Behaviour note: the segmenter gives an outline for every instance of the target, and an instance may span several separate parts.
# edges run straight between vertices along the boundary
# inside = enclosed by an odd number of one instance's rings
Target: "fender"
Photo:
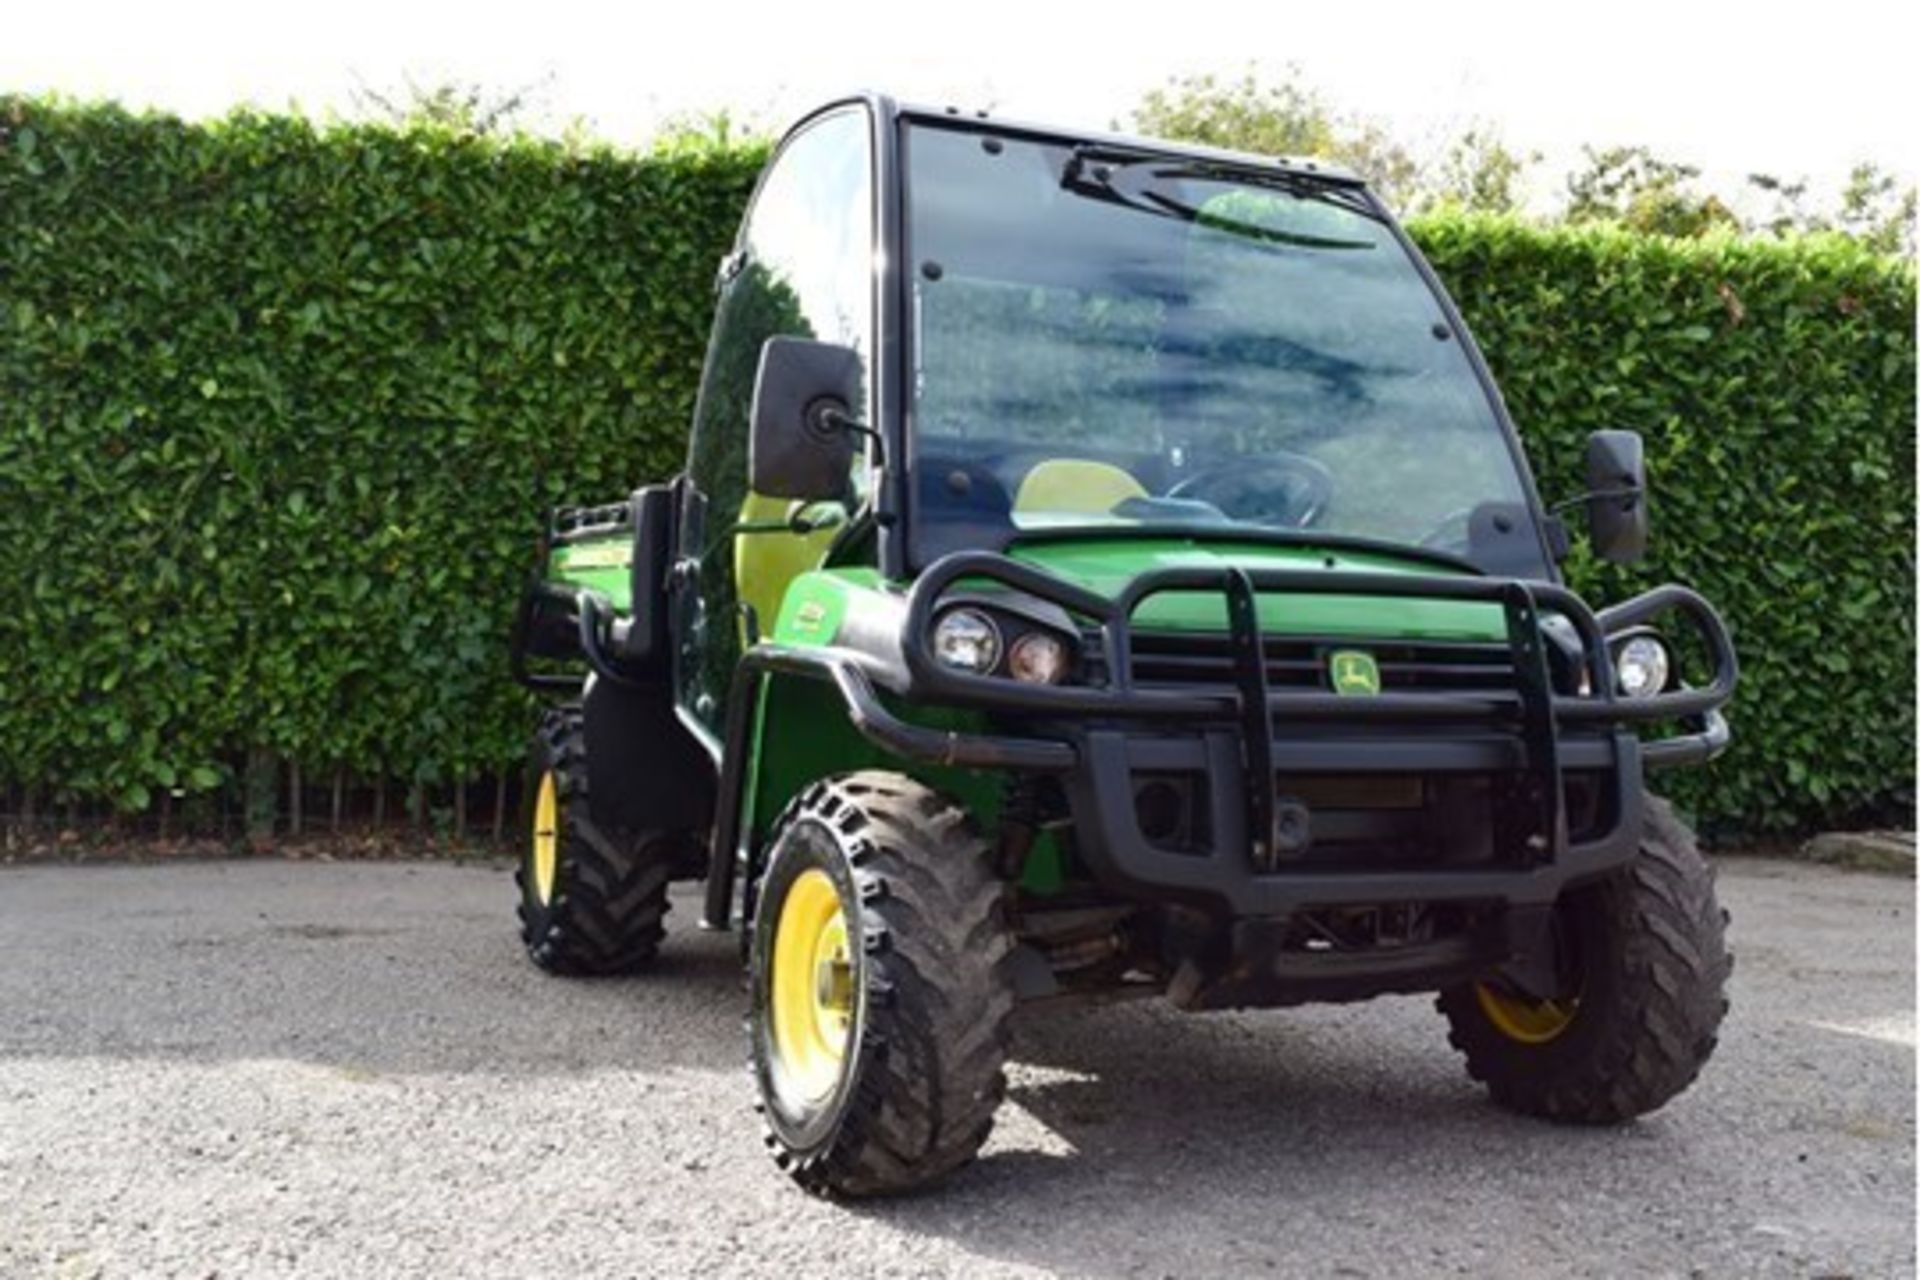
[[[680,723],[673,709],[670,687],[665,682],[609,681],[596,675],[588,679],[582,700],[587,754],[590,809],[595,819],[630,830],[657,828],[705,833],[712,824],[715,786],[714,768],[708,754]]]
[[[933,729],[901,721],[882,704],[866,671],[845,652],[762,643],[747,651],[738,664],[729,698],[724,768],[718,783],[703,926],[716,932],[730,929],[730,907],[742,833],[741,813],[752,747],[753,715],[762,679],[776,673],[827,681],[839,694],[852,728],[889,755],[916,764],[1055,773],[1071,771],[1078,756],[1069,744],[1055,740],[1011,738]]]

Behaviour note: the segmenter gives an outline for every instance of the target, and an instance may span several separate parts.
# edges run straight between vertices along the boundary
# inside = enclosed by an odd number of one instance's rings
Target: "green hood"
[[[1099,538],[1037,542],[1009,547],[1008,554],[1110,598],[1141,572],[1177,567],[1222,567],[1311,569],[1453,577],[1466,575],[1419,559],[1369,551],[1275,545],[1252,541],[1154,536],[1135,539]],[[1506,637],[1503,611],[1496,605],[1450,601],[1340,595],[1264,593],[1259,600],[1260,624],[1270,634],[1442,640],[1499,641]],[[1224,630],[1227,624],[1224,596],[1213,592],[1171,592],[1148,599],[1134,615],[1139,626],[1171,630]]]

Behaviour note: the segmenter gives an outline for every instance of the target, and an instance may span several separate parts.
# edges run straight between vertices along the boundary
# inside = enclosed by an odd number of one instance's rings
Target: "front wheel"
[[[1690,1085],[1712,1053],[1728,1003],[1724,991],[1732,963],[1725,941],[1726,916],[1715,895],[1713,873],[1688,831],[1663,800],[1649,798],[1644,832],[1636,859],[1613,875],[1565,894],[1549,926],[1559,989],[1549,998],[1526,993],[1496,977],[1443,991],[1438,1003],[1471,1076],[1485,1084],[1495,1102],[1512,1110],[1570,1124],[1616,1124],[1659,1108]]]
[[[989,847],[961,808],[919,783],[893,773],[861,772],[810,785],[781,818],[758,897],[752,934],[750,1031],[752,1062],[770,1147],[779,1165],[813,1193],[859,1196],[894,1193],[926,1185],[970,1161],[986,1138],[1002,1095],[1013,992],[1005,961],[1011,950],[1003,883],[994,870]]]

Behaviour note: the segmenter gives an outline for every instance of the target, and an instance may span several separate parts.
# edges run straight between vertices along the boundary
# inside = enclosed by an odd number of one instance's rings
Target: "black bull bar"
[[[976,708],[1035,722],[1038,733],[1015,736],[937,730],[906,722],[891,712],[876,693],[868,664],[851,651],[760,644],[744,654],[730,699],[728,743],[742,743],[759,681],[772,671],[828,680],[839,689],[855,728],[890,753],[925,764],[1072,774],[1126,766],[1121,732],[1047,736],[1043,723],[1162,722],[1226,728],[1237,741],[1251,871],[1278,870],[1285,853],[1276,776],[1284,768],[1357,766],[1363,753],[1390,765],[1398,755],[1391,740],[1287,742],[1275,724],[1476,725],[1499,730],[1507,742],[1480,742],[1477,757],[1496,767],[1520,766],[1534,818],[1529,850],[1543,865],[1561,861],[1568,853],[1562,773],[1567,766],[1610,771],[1623,788],[1641,769],[1704,762],[1723,750],[1730,735],[1721,711],[1738,683],[1737,659],[1725,623],[1704,597],[1684,586],[1665,584],[1598,613],[1558,584],[1499,578],[1236,566],[1177,567],[1143,572],[1112,598],[1005,555],[958,551],[930,565],[909,590],[902,637],[907,701]],[[1496,605],[1502,610],[1514,681],[1511,691],[1383,692],[1371,696],[1270,689],[1256,602],[1261,594],[1445,600]],[[937,662],[931,648],[932,622],[950,587],[991,582],[1059,606],[1096,627],[1107,683],[1097,686],[1032,684],[955,670]],[[1215,591],[1225,597],[1233,687],[1189,690],[1138,687],[1132,676],[1133,615],[1146,600],[1165,593]],[[1704,643],[1714,671],[1708,685],[1630,699],[1615,695],[1607,637],[1668,613],[1683,615]],[[720,793],[707,907],[708,927],[725,927],[740,832],[741,769],[727,769]],[[1578,696],[1554,692],[1541,625],[1543,613],[1565,617],[1578,640],[1590,690]],[[1632,726],[1684,721],[1686,732],[1642,744]],[[1471,895],[1475,873],[1454,873],[1460,895]],[[1548,892],[1574,867],[1538,882]],[[1340,894],[1339,877],[1328,877],[1324,892]],[[1119,797],[1103,793],[1099,806],[1111,809]]]

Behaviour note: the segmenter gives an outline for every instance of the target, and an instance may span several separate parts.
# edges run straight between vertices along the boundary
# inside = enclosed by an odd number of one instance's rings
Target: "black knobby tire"
[[[543,900],[535,870],[535,833],[531,830],[517,873],[521,937],[534,964],[552,973],[574,975],[622,973],[642,967],[656,955],[665,931],[669,879],[684,855],[685,839],[664,833],[635,833],[597,822],[590,811],[586,750],[581,712],[572,707],[548,711],[532,743],[528,811],[538,826],[537,798],[543,775],[551,773],[557,797],[556,866],[548,896]]]
[[[860,772],[812,784],[793,801],[779,822],[752,929],[750,1044],[768,1145],[780,1166],[810,1192],[851,1197],[898,1193],[927,1185],[971,1161],[987,1137],[1005,1090],[1004,1066],[1014,999],[1008,959],[1012,949],[1005,883],[995,871],[991,850],[962,808],[910,778],[883,772]],[[780,1092],[769,1006],[774,941],[787,891],[808,868],[822,869],[835,885],[851,945],[853,1008],[848,1050],[832,1095],[815,1105],[798,1104]]]
[[[1568,893],[1556,910],[1555,924],[1576,948],[1580,993],[1569,1024],[1545,1043],[1518,1042],[1489,1018],[1473,983],[1443,991],[1437,1005],[1450,1022],[1450,1042],[1465,1055],[1469,1075],[1486,1085],[1496,1103],[1515,1111],[1560,1122],[1595,1125],[1616,1124],[1656,1110],[1691,1085],[1714,1050],[1728,1003],[1725,990],[1733,962],[1725,941],[1726,915],[1715,895],[1713,870],[1698,850],[1692,834],[1664,801],[1649,796],[1642,843],[1635,859],[1618,873]]]

